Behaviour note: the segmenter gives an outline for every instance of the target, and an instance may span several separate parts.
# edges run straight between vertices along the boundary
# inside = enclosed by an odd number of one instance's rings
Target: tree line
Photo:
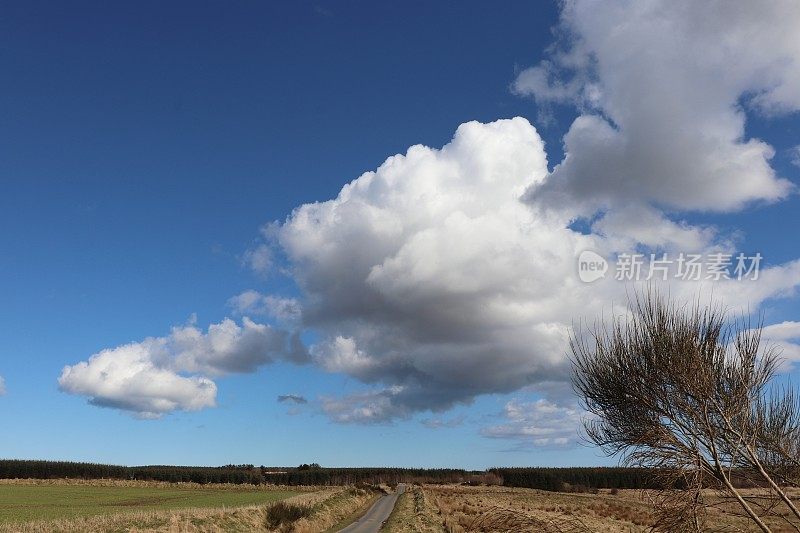
[[[493,468],[489,471],[499,476],[505,486],[531,488],[553,491],[564,491],[588,489],[635,489],[658,488],[654,483],[654,476],[647,469],[622,467],[586,467],[554,468]]]
[[[249,465],[228,465],[215,467],[171,466],[166,465],[124,466],[79,462],[28,460],[0,460],[0,479],[109,479],[175,482],[249,484],[310,485],[346,485],[358,483],[384,483],[391,484],[400,482],[461,483],[471,475],[468,471],[457,469],[362,468],[323,468],[316,464],[293,467],[272,467]]]
[[[263,476],[260,468],[249,465],[229,465],[217,467],[165,466],[157,465],[132,467],[80,462],[28,460],[0,460],[0,479],[108,479],[177,482],[251,484],[263,484]]]
[[[229,465],[214,467],[170,466],[166,465],[124,466],[74,462],[27,460],[0,460],[0,479],[109,479],[175,482],[248,484],[305,485],[349,485],[359,483],[379,484],[414,483],[442,484],[448,483],[493,484],[557,491],[564,490],[566,486],[597,488],[647,488],[649,477],[643,469],[620,467],[596,468],[493,468],[487,471],[469,471],[461,469],[385,468],[325,468],[315,464],[292,467],[272,467],[249,465]]]

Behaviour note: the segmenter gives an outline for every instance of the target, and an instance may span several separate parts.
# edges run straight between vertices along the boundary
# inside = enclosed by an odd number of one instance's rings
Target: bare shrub
[[[309,516],[313,513],[311,507],[282,502],[278,502],[267,509],[266,516],[266,524],[269,529],[276,529],[288,526],[301,519]]]
[[[763,517],[776,515],[788,523],[787,514],[800,520],[800,513],[785,488],[795,484],[800,446],[800,410],[791,390],[768,389],[780,361],[776,351],[762,346],[760,325],[753,327],[746,321],[730,322],[720,306],[678,305],[652,290],[631,300],[632,318],[599,326],[584,339],[578,331],[572,339],[573,385],[591,416],[585,425],[588,437],[611,455],[620,454],[626,464],[654,469],[665,489],[659,502],[663,507],[656,529],[672,531],[706,531],[708,506],[705,488],[714,488],[739,505],[746,516],[765,533],[771,531]],[[755,496],[736,487],[743,482],[765,489]]]

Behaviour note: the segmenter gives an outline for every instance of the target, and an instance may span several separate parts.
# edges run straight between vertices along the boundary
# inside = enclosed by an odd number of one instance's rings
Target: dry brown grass
[[[394,509],[385,526],[383,531],[390,533],[442,533],[444,529],[435,507],[429,500],[427,493],[418,485],[406,485],[406,491],[398,499]]]
[[[374,491],[367,490],[360,488],[350,487],[316,505],[314,514],[308,518],[302,519],[295,523],[292,532],[297,533],[316,533],[324,531],[335,531],[361,516],[378,497]]]
[[[620,524],[615,518],[597,516],[591,511],[586,512],[589,501],[567,499],[578,495],[559,494],[554,500],[551,496],[559,493],[500,487],[424,487],[438,510],[445,530],[450,533],[475,532],[521,532],[535,531],[543,533],[586,533],[601,530],[608,533],[641,531],[645,529],[630,529],[631,523]]]
[[[749,531],[760,531],[750,525],[751,523],[745,516],[742,508],[728,497],[723,498],[718,494],[710,492],[706,496],[715,506],[708,510],[712,522],[722,522],[745,529],[742,525],[748,523]],[[797,521],[787,507],[781,503],[773,509],[773,516],[765,517],[764,520],[774,533],[780,533],[797,532],[799,528],[794,525]],[[740,491],[744,497],[749,498],[751,502],[759,502],[760,504],[775,503],[774,497],[767,500],[763,489],[741,489]],[[796,489],[786,489],[787,495],[794,501],[800,501],[800,492]]]
[[[503,487],[435,486],[426,484],[421,491],[430,504],[430,514],[434,528],[422,529],[416,521],[416,514],[409,512],[410,499],[406,499],[387,525],[390,532],[431,531],[445,531],[449,533],[492,532],[583,533],[587,532],[620,533],[646,532],[654,523],[654,501],[661,493],[629,490],[614,491],[603,490],[596,494],[561,493]],[[716,500],[714,494],[708,493],[707,497],[719,504],[710,510],[709,531],[755,531],[736,506]],[[778,518],[769,521],[774,532],[796,531],[793,526]],[[749,495],[757,495],[751,489]]]

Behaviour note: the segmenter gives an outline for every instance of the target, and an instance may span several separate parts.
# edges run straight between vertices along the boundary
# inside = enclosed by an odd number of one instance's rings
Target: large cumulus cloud
[[[609,278],[588,286],[576,275],[576,257],[587,248],[609,257],[616,251],[631,250],[642,244],[661,249],[715,250],[728,244],[712,229],[674,221],[653,207],[640,206],[633,224],[622,215],[605,217],[589,235],[570,229],[568,216],[522,202],[525,190],[549,179],[543,143],[533,126],[526,119],[516,118],[485,124],[473,122],[459,126],[452,141],[439,150],[417,145],[344,186],[336,199],[299,206],[283,224],[268,226],[272,242],[288,260],[287,268],[304,296],[295,302],[304,327],[317,331],[321,339],[311,348],[312,361],[328,371],[347,374],[373,387],[352,396],[323,399],[322,407],[335,421],[364,423],[384,421],[425,410],[441,411],[485,393],[505,393],[541,383],[566,380],[565,348],[574,321],[596,317],[612,303],[624,304],[626,285]],[[760,282],[721,282],[713,290],[734,300],[740,292],[749,298],[740,303],[756,305],[766,298],[791,291],[800,279],[800,265],[792,263],[764,270]],[[687,282],[674,291],[690,295],[699,287]],[[267,302],[266,298],[248,293],[236,301]]]
[[[566,157],[544,183],[532,186],[530,194],[533,201],[587,215],[598,209],[645,202],[680,210],[732,211],[754,201],[774,201],[785,197],[793,186],[775,174],[769,163],[775,151],[767,142],[746,136],[745,124],[748,110],[770,115],[800,110],[800,4],[792,0],[769,1],[615,0],[610,1],[568,0],[563,5],[561,27],[562,41],[550,59],[521,72],[512,86],[517,93],[534,96],[540,105],[558,103],[575,105],[582,111],[564,138]]]
[[[532,126],[522,117],[488,124],[468,123],[459,127],[451,143],[439,150],[413,145],[405,155],[392,156],[374,172],[368,172],[345,186],[335,200],[299,206],[277,231],[277,242],[290,262],[293,277],[305,294],[304,325],[323,332],[325,338],[311,350],[315,362],[328,370],[350,374],[367,383],[380,383],[391,387],[360,399],[367,405],[356,418],[377,420],[421,409],[442,409],[485,392],[511,391],[559,371],[569,311],[558,305],[565,291],[574,290],[579,281],[563,274],[572,270],[574,253],[589,239],[540,218],[518,199],[529,185],[545,179],[547,166],[542,140]],[[354,402],[327,402],[327,410],[343,421],[342,408]]]

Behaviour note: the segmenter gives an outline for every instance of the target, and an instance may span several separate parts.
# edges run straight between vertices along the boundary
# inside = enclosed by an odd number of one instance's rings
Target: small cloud
[[[277,242],[276,238],[279,225],[274,222],[263,225],[260,229],[260,236],[249,249],[245,251],[241,258],[242,265],[250,269],[257,274],[265,276],[271,273],[277,265],[275,255]]]
[[[790,149],[790,160],[793,165],[800,167],[800,145],[798,145]]]
[[[228,300],[228,306],[235,310],[238,314],[248,314],[266,316],[272,317],[283,324],[298,323],[302,315],[302,308],[300,302],[294,298],[289,298],[271,295],[264,295],[254,290],[247,290],[238,295],[233,297]]]
[[[266,244],[261,244],[246,251],[243,256],[242,261],[244,265],[259,274],[267,274],[271,269],[273,265],[273,256],[271,247]]]
[[[304,396],[295,394],[287,394],[283,395],[279,395],[277,398],[278,403],[292,403],[300,405],[307,404],[308,400]]]
[[[5,395],[7,391],[4,378],[1,375],[0,377],[0,396]]]
[[[396,418],[405,418],[409,415],[407,409],[391,401],[404,391],[402,387],[396,386],[385,389],[353,394],[338,398],[322,398],[322,411],[334,422],[344,424],[385,424]]]
[[[261,303],[263,298],[262,294],[254,290],[247,290],[236,296],[232,297],[228,300],[228,306],[240,314],[250,313],[257,314],[260,309]]]
[[[334,12],[329,9],[318,4],[315,4],[313,8],[315,13],[319,16],[325,18],[330,18],[334,16]]]
[[[573,403],[562,405],[543,399],[532,402],[523,402],[515,399],[508,402],[505,406],[503,414],[505,423],[488,427],[482,429],[481,434],[486,437],[497,439],[508,439],[517,441],[520,448],[531,447],[567,447],[575,444],[579,435],[579,429],[582,424],[582,411]]]
[[[435,418],[430,418],[421,420],[421,424],[427,428],[431,429],[454,428],[463,425],[465,419],[463,415],[451,419]]]

